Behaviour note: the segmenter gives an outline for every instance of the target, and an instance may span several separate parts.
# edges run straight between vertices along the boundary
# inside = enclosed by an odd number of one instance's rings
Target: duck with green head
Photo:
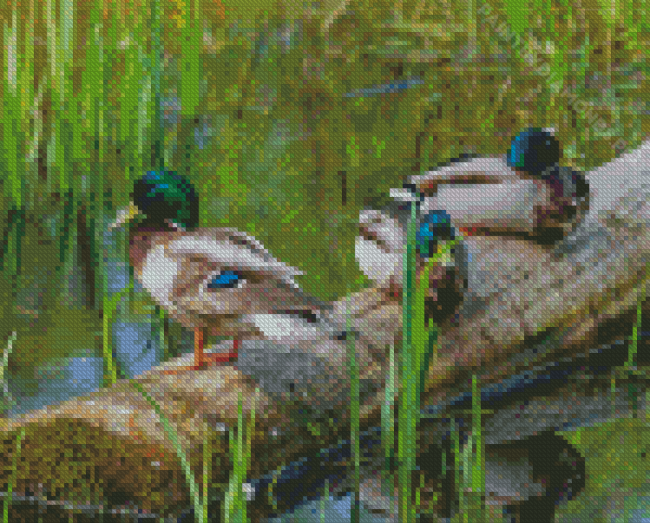
[[[443,209],[449,213],[455,226],[463,235],[514,236],[533,240],[541,244],[553,245],[570,233],[581,223],[589,209],[589,187],[584,173],[560,165],[561,149],[559,140],[550,131],[533,128],[520,132],[513,138],[507,155],[498,157],[463,158],[425,174],[412,176],[402,189],[390,190],[395,199],[407,200],[424,197],[422,210]]]
[[[241,339],[266,339],[265,325],[273,325],[268,315],[297,316],[304,318],[318,315],[324,304],[304,294],[293,279],[302,272],[276,259],[256,240],[243,232],[229,228],[198,228],[199,202],[197,191],[187,179],[173,172],[152,170],[135,182],[130,204],[120,212],[111,227],[128,226],[129,258],[135,277],[157,303],[174,319],[194,331],[194,368],[200,368],[209,361],[223,363],[235,360]],[[233,338],[231,351],[227,354],[204,354],[203,343],[207,335]]]

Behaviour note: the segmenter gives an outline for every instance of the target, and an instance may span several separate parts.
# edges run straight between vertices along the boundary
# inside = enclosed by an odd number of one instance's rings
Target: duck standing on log
[[[380,388],[385,348],[399,335],[399,325],[394,322],[397,307],[391,304],[385,309],[372,289],[333,303],[322,302],[304,293],[294,280],[301,272],[273,257],[260,242],[243,232],[229,228],[198,228],[199,200],[195,189],[187,179],[172,172],[152,171],[135,181],[131,204],[121,211],[111,227],[128,226],[129,258],[135,277],[156,302],[174,319],[194,332],[194,371],[203,368],[206,363],[232,363],[244,374],[252,378],[268,393],[283,401],[299,400],[304,406],[331,411],[349,404],[349,384],[346,379],[347,339],[354,337],[362,376],[368,374],[361,387],[362,398],[366,398]],[[207,335],[234,338],[227,346],[229,353],[204,354],[203,342]],[[352,328],[345,327],[347,314],[353,317]],[[178,374],[188,369],[178,368],[165,373]]]
[[[353,336],[362,380],[362,404],[381,388],[388,346],[400,338],[399,304],[385,302],[377,288],[366,289],[333,303],[322,302],[304,293],[293,279],[302,272],[275,259],[259,241],[233,228],[198,228],[199,202],[195,189],[185,178],[171,172],[149,172],[135,183],[132,202],[119,215],[113,227],[129,224],[129,258],[136,278],[159,305],[173,318],[194,331],[194,370],[209,362],[234,363],[239,370],[255,379],[265,391],[284,401],[297,400],[318,410],[338,409],[349,403],[349,384],[346,379],[348,340]],[[449,219],[441,215],[420,231],[420,258],[432,252],[432,244],[453,236]],[[203,341],[207,335],[233,338],[229,354],[204,354]],[[434,269],[438,279],[444,279],[444,269]]]
[[[265,330],[275,330],[274,322],[298,317],[310,319],[327,305],[304,294],[293,279],[302,272],[277,260],[255,239],[233,228],[198,228],[199,202],[195,188],[183,177],[171,172],[150,171],[135,183],[132,203],[118,213],[118,218],[110,227],[129,225],[129,258],[135,277],[156,302],[173,318],[194,331],[194,367],[198,369],[208,362],[227,363],[236,359],[241,339],[266,338]],[[233,337],[231,351],[226,354],[204,354],[203,346],[205,335]]]

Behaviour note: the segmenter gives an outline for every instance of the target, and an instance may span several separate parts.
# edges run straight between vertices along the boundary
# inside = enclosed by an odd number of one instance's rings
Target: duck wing
[[[278,326],[282,316],[299,318],[316,321],[321,310],[328,309],[326,304],[308,295],[299,287],[294,278],[303,272],[276,259],[254,238],[238,230],[225,229],[203,229],[196,232],[184,233],[166,244],[163,254],[167,264],[173,268],[174,276],[166,306],[186,327],[202,327],[213,328],[215,335],[242,337],[251,336],[275,336],[277,329],[273,326],[274,320]]]

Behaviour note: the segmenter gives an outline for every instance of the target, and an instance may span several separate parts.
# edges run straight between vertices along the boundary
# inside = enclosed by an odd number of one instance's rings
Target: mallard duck
[[[198,228],[199,202],[197,192],[187,179],[172,172],[151,171],[135,182],[131,204],[119,212],[111,228],[129,224],[129,259],[136,278],[158,304],[174,319],[194,331],[194,366],[199,369],[206,361],[227,362],[236,360],[240,339],[269,338],[264,329],[273,329],[273,316],[300,316],[309,320],[328,308],[326,304],[305,295],[293,279],[302,272],[277,260],[256,240],[243,232],[228,228]],[[203,346],[205,335],[230,337],[234,340],[229,354],[204,355]]]
[[[560,143],[550,132],[538,129],[530,129],[520,133],[512,140],[510,149],[506,157],[462,159],[427,174],[411,177],[403,189],[390,191],[396,199],[410,200],[424,196],[423,211],[427,209],[443,209],[451,215],[452,222],[463,235],[483,234],[495,235],[521,235],[533,238],[539,242],[552,244],[574,229],[582,220],[589,208],[589,189],[585,176],[569,168],[560,166]]]
[[[403,263],[406,240],[406,224],[408,209],[403,203],[394,202],[381,211],[373,210],[363,210],[359,216],[359,232],[355,244],[355,256],[362,272],[377,285],[388,293],[390,299],[400,299],[403,282],[401,268]],[[467,287],[467,273],[466,251],[464,245],[460,241],[430,269],[428,291],[425,299],[426,311],[426,318],[439,322],[445,318],[458,306]],[[446,243],[457,237],[449,214],[442,210],[430,210],[419,216],[416,228],[416,266],[415,270],[416,282],[419,282],[421,273],[429,259]]]

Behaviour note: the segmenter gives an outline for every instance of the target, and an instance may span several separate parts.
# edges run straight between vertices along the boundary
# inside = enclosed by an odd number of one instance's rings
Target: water
[[[331,496],[324,502],[324,510],[322,509],[320,500],[310,502],[296,508],[294,512],[286,514],[279,518],[266,519],[266,523],[320,523],[324,521],[328,523],[347,523],[351,521],[351,495],[349,495],[339,497]],[[360,515],[360,523],[388,523],[395,520],[389,518],[383,517],[370,513],[361,506]]]

